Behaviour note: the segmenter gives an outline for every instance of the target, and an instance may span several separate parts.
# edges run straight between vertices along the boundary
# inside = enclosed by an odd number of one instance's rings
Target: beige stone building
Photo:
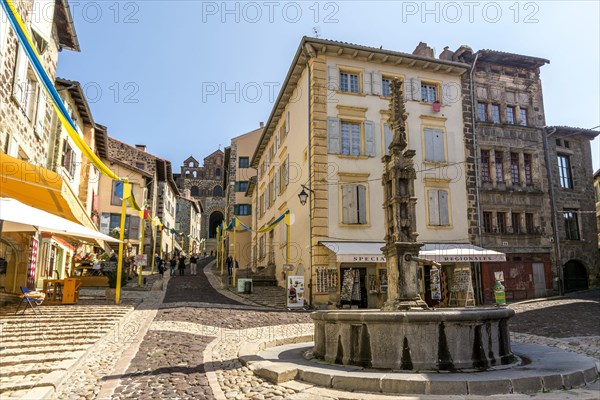
[[[596,216],[597,236],[598,250],[600,251],[600,170],[597,170],[594,174],[594,186],[595,202]],[[600,252],[598,256],[600,257]]]
[[[226,189],[225,194],[227,201],[225,221],[230,222],[235,215],[246,227],[254,227],[257,215],[252,209],[253,195],[257,192],[250,189],[250,180],[256,176],[256,170],[250,167],[250,162],[264,129],[262,121],[260,127],[245,134],[236,137],[231,140],[231,146],[225,148],[225,160],[224,165],[225,169],[223,185]],[[252,255],[253,241],[257,239],[252,232],[240,227],[236,233],[236,258],[241,269],[257,266]],[[233,242],[231,239],[228,244],[229,255],[233,253]]]
[[[418,175],[416,191],[418,240],[428,244],[430,250],[439,252],[450,246],[461,248],[469,243],[466,181],[462,168],[465,158],[461,93],[461,75],[467,71],[466,64],[432,57],[432,51],[422,44],[411,54],[305,37],[299,46],[250,164],[258,169],[257,194],[254,210],[258,215],[256,227],[262,229],[288,209],[292,215],[291,237],[286,237],[285,223],[271,232],[259,235],[257,249],[258,267],[273,266],[280,285],[284,285],[286,275],[304,276],[309,302],[315,305],[340,302],[340,283],[348,270],[359,270],[360,294],[359,307],[379,307],[385,299],[387,287],[385,260],[381,252],[384,236],[383,190],[381,182],[383,168],[382,159],[392,138],[388,124],[389,85],[392,78],[403,81],[408,115],[408,147],[416,150],[415,163]],[[450,276],[456,268],[471,266],[466,257],[447,262],[445,269]],[[291,241],[291,271],[283,271],[287,241]],[[427,298],[426,271],[421,269],[421,290]],[[305,206],[301,204],[298,195],[303,191],[309,195]]]
[[[184,236],[183,241],[183,251],[187,254],[200,254],[203,249],[203,243],[201,239],[202,206],[198,201],[190,197],[188,193],[184,193],[180,196],[177,196],[176,201],[176,214],[177,220],[175,224],[175,229],[179,232],[183,232]]]

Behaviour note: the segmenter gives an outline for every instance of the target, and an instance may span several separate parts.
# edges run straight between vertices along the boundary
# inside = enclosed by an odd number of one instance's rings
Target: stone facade
[[[223,187],[224,161],[224,153],[220,149],[203,159],[203,166],[195,158],[191,156],[185,160],[180,168],[180,174],[175,174],[175,180],[180,191],[189,191],[190,197],[200,202],[204,211],[202,217],[201,233],[200,237],[206,239],[206,251],[209,252],[216,249],[215,234],[215,228],[222,221],[225,214],[226,202]]]
[[[597,239],[598,247],[599,252],[600,250],[600,169],[594,173],[594,191],[595,195],[596,223],[598,235]],[[598,253],[599,258],[600,257],[600,253]]]
[[[176,229],[182,232],[184,232],[185,236],[183,240],[183,250],[186,254],[191,253],[199,253],[202,251],[202,247],[200,243],[200,234],[201,210],[199,205],[196,200],[186,197],[187,193],[182,196],[178,196],[176,201],[177,205],[177,212],[176,210],[178,225],[176,223]]]
[[[550,165],[552,173],[557,221],[557,234],[560,244],[558,249],[559,265],[563,267],[562,276],[565,291],[572,291],[600,285],[600,261],[597,250],[597,243],[598,233],[595,220],[592,216],[596,214],[594,195],[592,160],[590,142],[600,133],[596,131],[565,127],[548,127],[548,141]]]

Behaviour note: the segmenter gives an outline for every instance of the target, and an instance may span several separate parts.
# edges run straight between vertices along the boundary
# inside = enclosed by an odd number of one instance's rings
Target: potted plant
[[[109,300],[114,299],[116,294],[117,280],[117,271],[115,270],[107,273],[106,275],[108,279],[108,288],[106,288],[105,293],[106,299]],[[127,282],[127,274],[123,268],[121,275],[121,289]]]

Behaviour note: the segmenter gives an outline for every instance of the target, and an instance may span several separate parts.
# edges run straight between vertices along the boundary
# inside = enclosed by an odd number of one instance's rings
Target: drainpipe
[[[480,54],[478,50],[475,55],[469,74],[470,94],[472,117],[474,156],[474,171],[475,175],[477,219],[479,246],[483,247],[483,237],[482,239],[483,232],[481,224],[481,209],[480,188],[479,165],[479,156],[478,137],[476,121],[475,96],[473,76],[475,71],[477,61]],[[479,288],[478,293],[478,300],[480,304],[483,304],[481,269],[481,263],[477,263],[478,270],[477,279]]]
[[[308,198],[309,204],[309,257],[308,261],[309,277],[309,294],[310,304],[312,307],[313,300],[312,296],[313,292],[313,284],[312,245],[312,199],[311,170],[311,72],[310,65],[308,65],[308,87],[307,94],[308,116],[308,152],[307,156],[308,166],[308,182],[309,194]]]
[[[559,287],[559,294],[564,295],[564,271],[562,265],[562,257],[558,232],[558,222],[554,187],[552,170],[551,168],[550,155],[548,141],[548,136],[552,135],[556,132],[556,128],[549,128],[545,126],[542,129],[543,141],[547,175],[548,180],[550,197],[552,218],[554,246],[556,261],[556,267],[558,271]]]

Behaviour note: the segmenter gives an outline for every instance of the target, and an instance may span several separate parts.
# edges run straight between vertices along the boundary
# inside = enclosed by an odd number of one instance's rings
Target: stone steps
[[[286,291],[284,288],[277,286],[259,286],[253,288],[253,293],[250,294],[236,293],[241,297],[245,298],[255,303],[263,305],[270,307],[279,308],[286,308]]]
[[[84,350],[88,347],[85,343],[81,345],[50,346],[42,346],[33,348],[29,347],[7,347],[3,349],[1,354],[0,361],[4,358],[11,357],[16,357],[24,355],[30,355],[34,357],[37,355],[52,352],[72,352]]]

